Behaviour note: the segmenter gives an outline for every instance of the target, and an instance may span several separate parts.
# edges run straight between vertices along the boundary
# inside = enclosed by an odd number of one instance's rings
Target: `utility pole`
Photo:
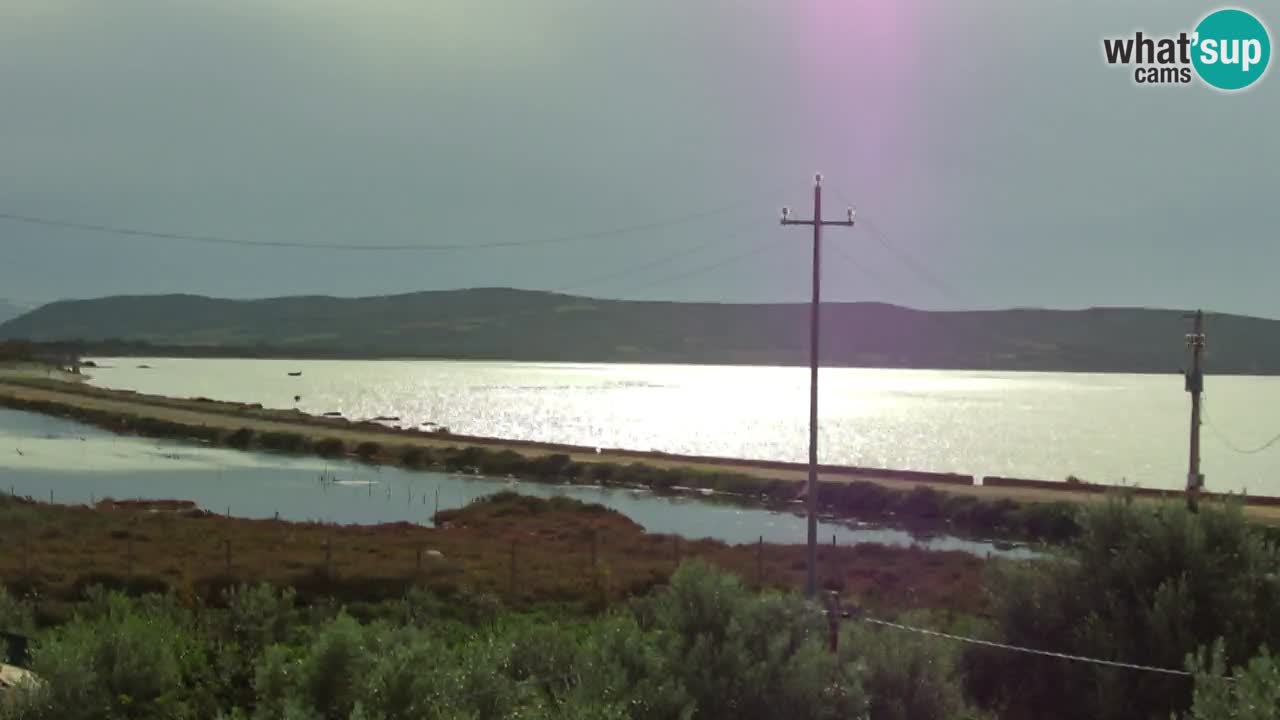
[[[821,189],[822,175],[815,175],[813,217],[809,220],[791,220],[789,208],[783,207],[781,225],[811,225],[813,229],[812,294],[810,318],[810,399],[808,477],[806,496],[807,523],[807,552],[806,597],[815,597],[817,586],[817,511],[818,507],[817,468],[818,398],[820,287],[821,279],[821,232],[823,227],[829,225],[849,227],[854,226],[854,210],[849,207],[845,221],[822,220],[821,211]]]
[[[1193,332],[1186,335],[1186,345],[1191,350],[1192,360],[1192,367],[1186,374],[1185,386],[1191,397],[1190,441],[1189,462],[1186,490],[1187,507],[1192,512],[1198,512],[1199,493],[1204,484],[1204,476],[1200,472],[1200,449],[1201,397],[1203,386],[1202,354],[1205,347],[1205,335],[1203,331],[1203,312],[1199,310],[1185,317],[1193,320]]]

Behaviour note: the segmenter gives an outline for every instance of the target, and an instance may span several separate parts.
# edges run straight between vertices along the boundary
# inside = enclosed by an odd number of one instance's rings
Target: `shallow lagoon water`
[[[806,523],[801,516],[686,497],[660,496],[637,490],[547,484],[419,471],[310,457],[244,452],[181,442],[122,436],[68,420],[0,408],[0,491],[63,503],[88,503],[105,498],[185,499],[211,511],[253,518],[279,517],[286,520],[368,524],[404,521],[429,525],[438,500],[440,510],[462,507],[477,498],[505,490],[540,497],[563,496],[600,504],[627,515],[652,533],[674,533],[690,539],[708,537],[731,543],[751,543],[762,537],[770,543],[804,543]],[[1027,555],[1023,549],[998,550],[991,544],[946,536],[919,538],[899,529],[821,522],[818,535],[826,543],[834,535],[839,544],[867,542],[995,554]]]

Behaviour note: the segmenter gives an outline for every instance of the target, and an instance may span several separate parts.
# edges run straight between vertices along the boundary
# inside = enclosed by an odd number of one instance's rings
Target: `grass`
[[[47,622],[55,621],[91,584],[123,589],[131,593],[171,591],[183,596],[214,597],[223,588],[245,581],[295,586],[304,599],[336,598],[350,602],[373,602],[401,596],[410,586],[422,585],[445,596],[466,591],[497,593],[516,606],[554,603],[598,607],[666,583],[679,561],[697,556],[739,575],[750,584],[795,589],[802,587],[805,567],[803,545],[732,545],[710,540],[688,541],[674,536],[650,534],[618,512],[566,498],[546,500],[506,492],[439,515],[437,530],[406,523],[352,526],[229,518],[198,510],[185,501],[101,502],[95,507],[54,505],[0,496],[0,581],[18,592],[39,597]],[[973,612],[982,608],[982,560],[966,553],[866,545],[820,549],[821,581],[874,608],[942,608]]]

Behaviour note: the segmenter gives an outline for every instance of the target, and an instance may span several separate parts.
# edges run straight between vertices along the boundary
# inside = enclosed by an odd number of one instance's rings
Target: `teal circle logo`
[[[1270,55],[1270,37],[1264,24],[1250,13],[1239,9],[1222,9],[1208,15],[1200,21],[1195,30],[1192,62],[1201,79],[1210,86],[1221,90],[1232,91],[1247,88],[1263,76],[1268,66]]]

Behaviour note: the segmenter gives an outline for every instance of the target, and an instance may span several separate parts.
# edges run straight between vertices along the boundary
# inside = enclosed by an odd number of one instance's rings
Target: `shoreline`
[[[134,350],[122,347],[95,347],[91,344],[80,349],[85,358],[129,358],[312,361],[463,362],[583,365],[587,364],[728,367],[761,367],[807,369],[807,358],[801,357],[790,362],[728,357],[712,360],[683,356],[642,359],[624,358],[567,359],[558,355],[518,357],[504,354],[430,355],[363,354],[359,352],[337,350],[300,353],[281,348],[270,348],[259,353],[243,347],[196,346],[192,347],[157,346]],[[882,357],[872,362],[842,362],[838,360],[824,360],[823,368],[849,370],[905,370],[971,372],[1162,376],[1183,374],[1177,367],[1138,367],[1117,365],[1077,366],[1048,364],[1033,366],[968,363],[886,363]],[[1280,369],[1268,371],[1254,367],[1230,367],[1214,371],[1215,376],[1274,378],[1280,377]],[[47,344],[59,345],[56,341]]]
[[[308,415],[296,410],[270,410],[255,404],[176,398],[94,387],[65,372],[62,380],[0,373],[0,406],[67,417],[118,432],[210,442],[243,450],[255,449],[310,453],[330,457],[351,455],[364,462],[420,468],[441,461],[454,470],[489,468],[482,474],[533,475],[529,479],[577,482],[590,477],[598,484],[625,483],[628,478],[665,491],[677,486],[717,491],[776,504],[802,497],[807,468],[803,463],[728,458],[609,448],[596,449],[573,445],[399,429],[372,422]],[[972,505],[1072,505],[1100,500],[1110,492],[1127,492],[1152,499],[1181,497],[1178,491],[1006,478],[985,478],[982,485],[969,475],[821,465],[819,477],[823,510],[848,519],[884,520],[885,507],[872,517],[856,512],[867,504],[867,494],[923,495],[926,506],[897,520],[925,520],[936,526],[943,517],[934,506],[942,495]],[[1245,511],[1252,521],[1280,525],[1280,498],[1246,497]]]

